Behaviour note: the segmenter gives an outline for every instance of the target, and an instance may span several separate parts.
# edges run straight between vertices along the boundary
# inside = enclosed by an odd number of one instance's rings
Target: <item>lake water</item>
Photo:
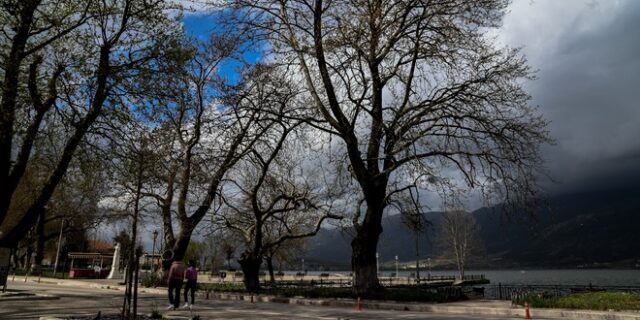
[[[556,270],[470,270],[465,273],[469,275],[484,274],[486,278],[490,280],[492,284],[515,284],[538,285],[587,285],[591,284],[595,286],[636,286],[640,287],[640,269],[630,270],[585,269],[560,269]],[[430,274],[435,276],[444,275],[457,275],[456,271],[445,271],[433,270]],[[406,271],[400,270],[399,277],[407,277],[414,271]],[[385,270],[380,272],[382,276],[390,276],[393,271]],[[338,273],[349,275],[349,271],[341,272],[328,272],[333,274]],[[421,270],[421,277],[427,276],[426,270]],[[315,272],[309,271],[308,274],[318,274],[321,272]]]

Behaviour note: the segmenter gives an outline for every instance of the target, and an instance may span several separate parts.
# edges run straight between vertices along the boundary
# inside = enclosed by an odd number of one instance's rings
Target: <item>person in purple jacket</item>
[[[189,260],[189,266],[185,273],[186,283],[184,292],[184,296],[185,304],[182,308],[190,308],[194,305],[195,301],[195,292],[197,285],[197,275],[196,262],[193,260]],[[191,291],[191,303],[189,303],[188,296],[188,291]]]

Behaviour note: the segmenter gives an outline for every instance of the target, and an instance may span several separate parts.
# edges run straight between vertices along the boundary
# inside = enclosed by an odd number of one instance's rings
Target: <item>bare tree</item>
[[[42,266],[46,245],[54,240],[58,240],[64,234],[76,232],[86,232],[109,220],[109,215],[98,207],[99,200],[106,192],[107,185],[103,184],[105,171],[100,160],[85,152],[79,152],[65,176],[54,192],[50,200],[39,218],[36,228],[38,237],[36,244],[36,251],[33,268],[37,270]],[[57,243],[53,247],[57,249]]]
[[[221,230],[214,230],[214,231],[204,236],[203,247],[202,254],[203,252],[203,261],[202,268],[210,268],[210,276],[212,277],[216,275],[216,270],[219,270],[224,264],[225,260],[223,244],[227,235]]]
[[[226,173],[248,152],[255,141],[267,129],[255,125],[262,111],[243,107],[245,99],[242,87],[251,75],[249,70],[241,71],[239,84],[229,85],[218,73],[218,67],[224,62],[237,56],[240,42],[237,36],[212,34],[208,42],[192,44],[194,55],[181,65],[176,66],[176,71],[160,79],[167,88],[160,88],[161,99],[152,101],[155,105],[151,118],[159,123],[152,134],[159,143],[156,149],[160,161],[156,169],[155,180],[144,194],[155,199],[162,216],[166,249],[173,250],[173,260],[182,260],[194,231],[212,207],[222,181]],[[174,230],[174,221],[178,224],[180,230]]]
[[[59,8],[51,3],[45,3],[41,0],[32,0],[28,1],[3,1],[1,18],[4,29],[10,31],[2,36],[2,65],[3,75],[2,100],[0,107],[0,224],[4,221],[14,192],[26,168],[33,141],[43,120],[45,114],[54,104],[57,93],[57,83],[63,69],[57,66],[48,75],[47,93],[43,95],[36,85],[38,68],[43,60],[38,54],[42,54],[45,48],[76,29],[88,19],[89,4],[73,4],[70,0]],[[24,136],[19,135],[13,128],[20,124],[20,109],[26,109],[25,103],[28,98],[20,95],[26,85],[23,64],[28,62],[28,58],[32,59],[29,69],[29,88],[33,100],[35,112],[28,110],[27,114],[32,114],[33,118],[24,131]],[[11,157],[15,150],[20,150],[16,158]],[[30,220],[37,218],[38,212],[34,212]],[[17,242],[19,236],[11,242]]]
[[[143,204],[144,196],[143,192],[145,186],[149,181],[149,173],[153,164],[153,156],[149,149],[148,141],[148,137],[144,132],[136,131],[127,134],[121,141],[124,142],[118,147],[122,148],[118,154],[120,156],[118,169],[120,174],[118,176],[119,184],[123,191],[122,197],[117,200],[125,200],[127,216],[131,218],[131,226],[129,230],[131,234],[130,246],[128,252],[125,279],[126,287],[121,316],[126,319],[135,319],[137,316],[137,293],[138,279],[139,253],[137,253],[138,233],[138,226],[140,222],[142,213],[144,210]]]
[[[274,0],[228,0],[229,5],[242,10],[232,16],[241,24],[271,42],[272,53],[297,73],[291,77],[305,82],[313,104],[306,115],[298,117],[342,140],[352,176],[359,186],[361,200],[352,219],[356,234],[352,242],[352,265],[355,276],[354,287],[357,293],[365,295],[381,288],[377,277],[375,252],[382,229],[381,221],[386,208],[394,196],[411,188],[424,189],[428,187],[456,185],[475,188],[496,199],[514,202],[536,196],[536,171],[540,168],[539,145],[548,141],[545,122],[528,103],[530,97],[522,87],[522,82],[533,78],[526,60],[517,49],[501,48],[486,32],[492,28],[499,27],[508,0],[473,1],[455,0],[428,1],[424,0],[393,1],[375,0],[341,1],[305,0],[284,1]]]
[[[303,256],[306,251],[306,242],[304,238],[299,238],[297,239],[291,239],[269,247],[265,251],[264,258],[269,276],[269,281],[273,284],[275,283],[274,262],[278,262],[278,270],[282,271],[283,263],[291,266]],[[283,234],[288,233],[281,230],[276,229],[278,234]]]
[[[427,221],[423,213],[422,207],[419,203],[419,199],[416,198],[411,190],[408,191],[409,196],[396,202],[401,215],[401,220],[404,225],[414,233],[415,239],[416,267],[416,278],[419,284],[420,278],[420,235],[426,231],[431,224],[431,222]]]
[[[211,215],[212,221],[207,221],[209,222],[207,226],[211,228],[207,233],[203,235],[204,240],[202,244],[202,250],[204,261],[203,266],[209,265],[211,269],[210,274],[212,277],[216,275],[216,271],[226,268],[231,270],[231,261],[234,259],[236,251],[241,245],[242,240],[237,238],[237,234],[215,222],[216,217]]]
[[[295,156],[305,151],[297,150],[295,141],[304,140],[300,121],[287,120],[286,114],[297,104],[298,93],[293,85],[288,85],[270,66],[259,66],[252,78],[253,84],[247,94],[246,102],[253,108],[269,115],[257,125],[270,127],[254,145],[250,153],[238,163],[226,185],[227,190],[222,199],[228,214],[221,215],[225,226],[239,234],[244,241],[245,250],[238,261],[242,267],[246,289],[252,293],[260,289],[259,274],[260,266],[272,248],[280,246],[283,242],[312,236],[317,233],[325,219],[335,219],[341,217],[331,213],[330,199],[327,186],[314,183],[310,168],[302,168],[302,158]]]
[[[111,99],[119,94],[121,83],[137,78],[138,72],[152,65],[154,59],[167,51],[161,46],[179,29],[166,13],[168,6],[162,0],[55,1],[37,0],[3,2],[1,18],[7,33],[3,33],[3,53],[1,62],[4,80],[0,108],[0,220],[3,232],[0,238],[0,246],[14,246],[36,222],[38,217],[66,173],[79,146],[105,108],[111,106]],[[13,195],[29,164],[35,139],[42,134],[41,129],[47,125],[67,125],[67,133],[52,171],[41,173],[46,177],[24,215],[11,225],[4,223]]]
[[[225,259],[227,263],[227,268],[231,270],[231,261],[234,257],[236,251],[237,245],[235,242],[224,240],[221,247],[224,254]]]
[[[483,250],[482,240],[479,236],[479,227],[473,214],[467,211],[461,210],[451,210],[443,213],[436,239],[439,244],[440,252],[442,257],[454,260],[458,270],[460,280],[464,280],[465,268],[470,258],[477,257],[482,254]]]

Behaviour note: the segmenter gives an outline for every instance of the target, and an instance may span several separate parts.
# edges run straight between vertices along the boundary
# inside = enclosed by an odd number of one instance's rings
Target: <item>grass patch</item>
[[[428,290],[412,288],[389,288],[376,292],[365,298],[372,300],[385,300],[409,302],[444,302],[457,301],[467,299],[460,293],[452,292],[451,290],[429,289]],[[294,297],[329,299],[335,299],[346,298],[355,299],[358,297],[351,288],[330,288],[308,287],[276,287],[270,288],[266,287],[261,289],[260,294],[270,295],[289,298]],[[237,293],[246,293],[244,286],[239,284],[199,284],[198,290],[214,292]]]
[[[621,292],[591,292],[587,293],[579,293],[558,297],[548,297],[537,295],[531,295],[515,300],[517,304],[522,305],[527,301],[532,307],[543,308],[555,308],[578,309],[601,310],[640,310],[640,294]]]

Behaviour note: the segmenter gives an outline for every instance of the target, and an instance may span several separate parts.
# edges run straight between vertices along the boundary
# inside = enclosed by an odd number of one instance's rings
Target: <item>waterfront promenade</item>
[[[207,300],[202,295],[197,298],[197,307],[193,310],[165,311],[166,303],[165,290],[161,288],[150,289],[141,287],[139,313],[147,314],[156,309],[169,319],[188,319],[197,314],[203,319],[524,319],[524,309],[512,306],[508,301],[479,300],[441,304],[417,303],[401,303],[364,301],[364,311],[356,311],[355,301],[348,299],[289,299],[264,296],[253,296],[254,304],[249,295],[213,293]],[[0,319],[38,319],[45,316],[84,315],[103,313],[117,313],[122,302],[122,287],[114,280],[65,280],[42,278],[39,284],[33,278],[24,283],[24,277],[16,277],[14,281],[9,280],[8,287],[13,292],[19,292],[25,294],[20,296],[10,295],[0,296]],[[534,319],[598,319],[621,320],[640,320],[640,312],[585,311],[550,309],[539,309],[530,311]]]

